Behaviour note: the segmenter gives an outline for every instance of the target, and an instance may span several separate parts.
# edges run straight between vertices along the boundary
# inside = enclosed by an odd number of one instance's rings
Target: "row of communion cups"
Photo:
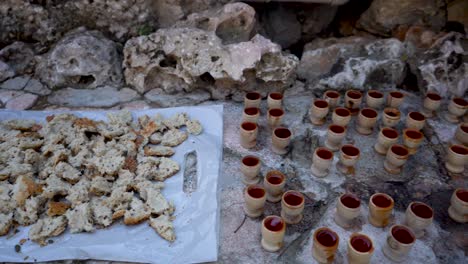
[[[282,247],[287,224],[293,225],[302,221],[305,204],[305,197],[301,192],[293,190],[284,191],[286,176],[279,171],[269,171],[266,176],[263,185],[256,183],[247,185],[244,192],[244,211],[247,216],[255,218],[263,214],[266,201],[275,203],[281,201],[281,211],[280,216],[272,215],[265,217],[262,222],[261,231],[262,235],[261,244],[264,249],[271,252],[279,251]],[[412,202],[407,208],[403,225],[395,225],[391,227],[385,244],[382,250],[387,257],[394,261],[400,262],[406,259],[417,238],[423,237],[433,220],[433,209],[427,204],[420,202]],[[339,241],[338,234],[326,226],[316,230],[313,236],[313,245],[312,250],[313,256],[319,263],[326,263],[333,260]],[[337,201],[334,217],[335,223],[345,229],[352,227],[361,214],[361,201],[355,194],[347,193],[340,196]],[[395,201],[387,194],[383,193],[376,193],[369,198],[369,221],[373,226],[382,227],[389,225]],[[372,239],[362,233],[353,233],[348,240],[348,263],[369,263],[374,251]],[[467,221],[466,217],[468,212],[468,189],[457,189],[452,196],[448,214],[455,220],[460,222]],[[243,158],[243,163],[252,163],[251,156]],[[246,173],[245,166],[241,172]]]

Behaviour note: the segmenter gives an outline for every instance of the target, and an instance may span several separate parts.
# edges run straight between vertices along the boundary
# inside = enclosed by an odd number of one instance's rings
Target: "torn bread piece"
[[[69,164],[65,162],[61,161],[55,167],[54,171],[56,175],[71,183],[75,183],[79,181],[81,177],[81,172]]]
[[[190,120],[186,122],[187,130],[190,134],[194,135],[198,135],[202,133],[203,129],[200,122],[197,120]]]
[[[31,130],[36,123],[36,121],[35,120],[21,119],[11,119],[13,120],[9,120],[3,123],[7,128],[17,130],[23,131],[27,131]]]
[[[152,228],[164,239],[171,242],[175,241],[176,238],[174,230],[174,227],[170,217],[167,215],[163,214],[155,218],[150,218],[149,223]]]
[[[170,158],[163,157],[161,158],[160,159],[160,163],[157,170],[155,174],[153,174],[153,179],[159,181],[163,181],[168,178],[178,173],[180,169],[180,167],[178,163]]]
[[[34,181],[32,177],[28,176],[19,176],[16,181],[13,187],[13,198],[18,206],[23,206],[27,198],[34,194],[42,192],[42,188]]]
[[[153,133],[149,138],[149,142],[152,144],[160,144],[162,142],[163,134],[159,132],[155,132],[157,133]]]
[[[71,202],[72,206],[75,206],[89,201],[89,189],[91,184],[90,181],[86,178],[82,178],[80,181],[71,187],[66,198],[69,202]]]
[[[7,235],[10,229],[13,224],[13,213],[10,213],[6,214],[0,213],[0,236]]]
[[[144,154],[148,156],[164,156],[166,157],[174,155],[175,153],[174,149],[172,147],[162,146],[147,145],[144,149]]]
[[[128,170],[122,169],[124,170],[120,170],[118,174],[118,178],[116,180],[113,184],[113,188],[117,188],[122,187],[126,189],[127,191],[131,189],[135,186],[135,174]]]
[[[16,202],[12,199],[11,200],[12,195],[13,185],[9,184],[9,182],[7,181],[1,181],[0,184],[0,213],[7,214],[14,211]]]
[[[64,232],[66,228],[67,224],[67,218],[64,216],[59,216],[57,217],[47,217],[39,220],[33,225],[31,227],[29,231],[29,238],[33,241],[38,243],[41,245],[47,245],[46,240],[51,237],[57,236]]]
[[[106,174],[112,176],[112,175],[116,175],[120,169],[124,166],[125,161],[125,157],[123,157],[121,152],[115,149],[109,149],[104,156],[100,157],[94,158],[94,164],[98,170],[101,174]]]
[[[93,224],[91,209],[89,203],[83,203],[78,205],[74,208],[68,210],[65,214],[68,220],[68,224],[70,228],[70,232],[73,233],[88,232],[92,232],[95,230]]]
[[[107,113],[107,117],[108,119],[110,124],[113,124],[121,126],[127,126],[131,124],[133,120],[132,113],[127,110],[121,110],[123,111],[111,112]]]
[[[151,189],[162,190],[165,186],[164,182],[153,182],[146,179],[136,177],[135,180],[136,183],[134,187],[138,192],[140,197],[144,200],[147,200],[147,189]]]
[[[185,113],[177,113],[170,118],[163,121],[164,125],[171,129],[178,128],[179,128],[186,125],[186,123],[188,120],[187,114]]]
[[[23,150],[28,149],[40,149],[44,142],[39,133],[35,132],[24,132],[22,133],[17,135],[16,138],[18,142],[18,146]]]
[[[168,202],[167,201],[161,193],[159,189],[152,188],[148,188],[147,190],[146,188],[146,204],[149,208],[152,214],[161,214],[165,212],[172,214],[174,210],[172,205]]]
[[[187,138],[188,136],[187,132],[178,130],[179,129],[172,129],[164,133],[161,144],[165,146],[169,146],[172,147],[177,146],[184,142]]]
[[[14,219],[17,223],[21,225],[26,226],[30,225],[36,222],[40,214],[45,200],[43,197],[37,196],[36,197],[32,197],[27,199],[24,205],[22,206],[17,207],[15,212],[14,215]]]
[[[89,191],[91,193],[97,196],[107,195],[107,194],[111,193],[112,189],[112,182],[107,181],[105,178],[101,177],[97,176],[99,177],[94,177],[91,181],[91,185]]]
[[[106,227],[111,225],[113,220],[112,218],[113,214],[112,209],[107,206],[106,199],[108,198],[96,197],[92,197],[90,204],[92,213],[93,220],[94,224],[98,225],[98,229],[100,227]]]
[[[106,201],[109,207],[113,209],[113,214],[112,218],[117,219],[124,216],[125,212],[128,208],[133,198],[133,192],[127,192],[126,188],[122,187],[118,187],[120,188],[115,188],[112,192],[110,196]]]
[[[129,209],[127,209],[124,215],[124,223],[127,225],[134,225],[146,220],[149,218],[150,214],[149,208],[138,198],[134,196],[130,204]]]
[[[54,174],[52,174],[45,180],[46,186],[43,190],[43,196],[50,199],[57,195],[61,195],[63,196],[68,195],[72,188],[72,185],[58,177]]]
[[[71,206],[71,204],[67,202],[57,201],[59,202],[53,201],[49,201],[47,204],[47,209],[46,214],[49,216],[57,216],[64,215],[66,212]]]

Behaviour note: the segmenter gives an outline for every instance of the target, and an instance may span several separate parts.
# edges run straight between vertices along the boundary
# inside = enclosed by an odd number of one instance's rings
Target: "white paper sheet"
[[[0,262],[23,262],[46,261],[69,259],[91,259],[138,262],[165,263],[191,263],[216,261],[218,253],[219,204],[217,192],[220,163],[222,159],[223,133],[223,105],[211,106],[185,107],[131,111],[135,118],[144,114],[153,115],[160,113],[165,117],[169,117],[176,113],[187,112],[190,118],[198,119],[204,128],[203,133],[198,136],[191,135],[185,142],[176,148],[176,153],[172,158],[179,162],[181,169],[178,173],[165,181],[166,186],[163,193],[166,198],[174,202],[176,208],[174,225],[177,238],[172,244],[159,237],[147,222],[134,226],[125,226],[121,221],[113,224],[110,228],[97,230],[93,233],[70,234],[68,230],[60,236],[52,238],[54,243],[44,247],[30,241],[21,246],[21,253],[16,253],[14,247],[22,238],[28,238],[29,227],[20,227],[20,232],[8,239],[4,236],[0,238]],[[197,190],[190,194],[184,194],[183,187],[184,155],[192,150],[196,150],[198,158],[197,168],[198,184]],[[45,117],[58,112],[50,111],[6,111],[0,111],[0,120],[6,120],[15,118],[26,119],[32,119],[45,123]],[[71,111],[75,115],[97,120],[107,120],[106,111]]]

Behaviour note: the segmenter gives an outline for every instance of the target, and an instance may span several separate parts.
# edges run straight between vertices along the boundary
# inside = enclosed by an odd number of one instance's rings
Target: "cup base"
[[[355,116],[359,113],[360,109],[361,108],[350,108],[346,107],[350,112],[352,116]]]
[[[266,243],[264,239],[262,237],[261,242],[261,244],[264,249],[269,252],[275,252],[281,249],[283,242],[277,243],[277,245],[273,245]]]
[[[368,218],[369,223],[375,227],[382,228],[388,226],[390,222],[390,217],[386,219],[383,219],[383,221],[379,221],[369,215]]]
[[[448,210],[448,213],[451,219],[459,223],[467,223],[468,221],[468,215],[461,215],[457,213],[456,212],[451,205]]]
[[[355,170],[356,169],[352,166],[346,166],[340,161],[339,161],[336,166],[338,170],[342,173],[347,175],[352,174],[354,174]]]
[[[454,166],[448,162],[445,162],[445,166],[448,171],[455,174],[461,174],[464,170],[464,166]]]
[[[320,249],[318,249],[314,246],[313,245],[312,253],[313,257],[318,263],[325,264],[331,263],[333,262],[334,256],[333,256],[328,259],[320,255],[324,254],[317,251]]]
[[[292,216],[285,214],[283,210],[281,210],[281,216],[287,224],[295,224],[299,223],[303,219],[303,215],[302,213],[298,215],[294,216]]]
[[[400,174],[401,172],[401,167],[397,167],[390,165],[387,161],[386,159],[384,162],[384,168],[388,173],[393,174]]]
[[[248,210],[244,205],[244,212],[247,216],[251,218],[255,218],[260,217],[263,213],[263,208],[253,211]]]
[[[256,140],[252,142],[242,142],[242,140],[240,144],[243,148],[247,149],[250,149],[255,147],[257,142],[256,141]]]
[[[324,144],[325,146],[326,147],[333,152],[335,152],[339,150],[341,146],[339,145],[341,144],[336,145],[330,144],[330,143],[327,139]]]
[[[272,150],[275,154],[282,155],[286,154],[288,152],[287,148],[277,148],[273,146],[272,145]]]
[[[260,181],[260,177],[257,176],[257,177],[250,179],[249,179],[244,176],[243,178],[242,176],[242,182],[246,185],[251,185],[256,184]]]
[[[317,126],[321,126],[325,124],[325,118],[320,119],[310,118],[310,120],[312,124]]]
[[[395,262],[401,263],[402,262],[407,258],[407,254],[402,254],[397,252],[388,245],[388,242],[386,242],[384,246],[382,251],[387,258]]]
[[[444,115],[444,119],[449,122],[452,123],[459,123],[460,121],[458,117],[449,113],[447,113]]]
[[[421,111],[421,112],[426,118],[430,118],[434,117],[434,115],[435,111],[429,110],[431,109],[423,108]]]
[[[414,148],[410,148],[409,146],[405,145],[407,148],[410,155],[413,155],[417,153],[418,147]]]
[[[329,170],[328,169],[324,171],[319,170],[312,165],[311,167],[311,171],[314,176],[321,178],[327,176],[329,174]]]
[[[378,143],[374,145],[374,149],[378,154],[382,155],[386,155],[386,154],[388,150],[388,149],[386,150],[379,144]]]
[[[368,135],[372,134],[373,130],[372,128],[365,128],[361,126],[357,125],[356,126],[355,128],[358,133],[364,135]]]
[[[339,213],[335,212],[334,220],[336,224],[345,229],[348,229],[352,227],[352,224],[353,220],[349,221],[342,219],[342,217],[338,216],[338,214]]]
[[[282,192],[281,194],[277,196],[273,196],[271,195],[267,192],[267,193],[266,197],[267,201],[274,203],[280,202],[282,197]]]

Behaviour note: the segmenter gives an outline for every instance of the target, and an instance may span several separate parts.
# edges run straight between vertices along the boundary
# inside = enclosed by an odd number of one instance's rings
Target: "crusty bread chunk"
[[[66,199],[70,202],[71,202],[72,206],[75,206],[89,201],[89,194],[90,182],[87,178],[82,178],[81,180],[70,188],[69,193],[66,197]]]
[[[187,132],[178,130],[179,129],[172,129],[165,132],[162,138],[161,144],[165,146],[170,146],[172,147],[177,146],[184,142],[187,138],[188,136]]]
[[[47,215],[52,217],[53,216],[57,216],[64,215],[66,212],[71,206],[71,204],[67,202],[57,201],[59,202],[53,201],[49,201],[47,204]]]
[[[190,120],[186,122],[187,130],[190,134],[197,135],[201,134],[201,133],[203,129],[199,121],[197,120]]]
[[[160,157],[160,163],[156,172],[153,176],[153,180],[162,181],[176,174],[180,169],[179,164],[175,161],[169,158],[162,157],[161,159]]]
[[[74,208],[69,209],[65,214],[68,220],[68,224],[70,228],[70,233],[89,232],[93,232],[94,230],[92,215],[91,209],[89,203],[83,203],[78,205]]]
[[[28,131],[32,129],[32,128],[36,123],[37,122],[33,120],[23,119],[11,119],[13,120],[9,120],[3,123],[6,127],[10,129],[24,131]]]
[[[187,114],[185,113],[177,113],[170,118],[163,121],[163,124],[169,128],[170,129],[179,128],[186,125],[186,123],[188,120]]]
[[[97,196],[107,195],[107,194],[111,193],[112,189],[112,182],[107,181],[105,178],[101,177],[97,176],[99,177],[94,177],[91,181],[91,186],[89,190],[92,193]]]
[[[11,198],[11,193],[13,189],[13,185],[9,184],[9,182],[7,181],[0,181],[0,213],[7,214],[13,211],[14,211],[16,202],[12,199]]]
[[[114,188],[110,196],[107,200],[108,205],[113,211],[113,219],[117,219],[121,217],[123,217],[131,202],[133,198],[133,192],[128,192],[126,188],[124,187]]]
[[[126,189],[127,190],[129,190],[135,186],[135,174],[128,170],[123,169],[121,170],[120,170],[118,174],[118,178],[116,180],[113,184],[113,188],[117,188],[122,187]]]
[[[139,223],[148,219],[150,215],[150,212],[148,208],[139,198],[135,197],[133,197],[132,201],[131,201],[129,209],[126,210],[124,217],[124,223],[127,225],[134,225]]]
[[[164,239],[171,242],[175,241],[176,238],[174,230],[174,227],[170,217],[168,215],[162,214],[164,215],[161,215],[156,218],[150,218],[149,222],[151,227]]]
[[[155,132],[157,133],[153,133],[149,138],[149,142],[152,144],[160,144],[162,141],[163,134],[159,132]]]
[[[46,186],[43,190],[43,196],[47,198],[52,198],[57,195],[61,195],[64,196],[68,194],[71,190],[72,185],[69,183],[61,179],[54,174],[52,174],[45,180]]]
[[[13,223],[13,213],[10,213],[6,214],[0,213],[0,236],[7,235]]]
[[[26,226],[30,225],[36,222],[37,220],[45,200],[43,197],[37,196],[35,197],[31,197],[26,200],[24,205],[20,206],[17,207],[15,212],[14,214],[14,218],[17,223],[21,225]]]
[[[166,156],[166,157],[174,155],[175,153],[174,149],[172,147],[162,146],[147,145],[146,147],[145,145],[144,151],[145,155],[150,156]]]
[[[46,240],[51,237],[57,236],[64,232],[66,228],[67,224],[67,218],[64,216],[59,216],[57,217],[47,217],[39,220],[33,225],[31,227],[29,231],[29,238],[33,241],[38,243],[42,245],[47,245]]]
[[[81,177],[81,172],[69,164],[65,162],[61,161],[56,165],[55,170],[54,170],[56,175],[71,183],[75,183],[79,181]]]
[[[92,213],[92,216],[94,224],[98,225],[98,227],[106,227],[112,224],[112,219],[113,213],[111,208],[109,208],[105,198],[99,197],[92,197],[90,204]]]
[[[173,206],[168,202],[167,201],[161,193],[159,189],[151,188],[147,188],[146,191],[146,204],[149,208],[152,214],[161,214],[165,212],[169,212],[172,213],[173,211]]]
[[[39,193],[42,188],[34,181],[32,177],[26,176],[22,176],[18,177],[13,187],[13,198],[16,202],[17,205],[22,206],[27,198],[36,193]]]

